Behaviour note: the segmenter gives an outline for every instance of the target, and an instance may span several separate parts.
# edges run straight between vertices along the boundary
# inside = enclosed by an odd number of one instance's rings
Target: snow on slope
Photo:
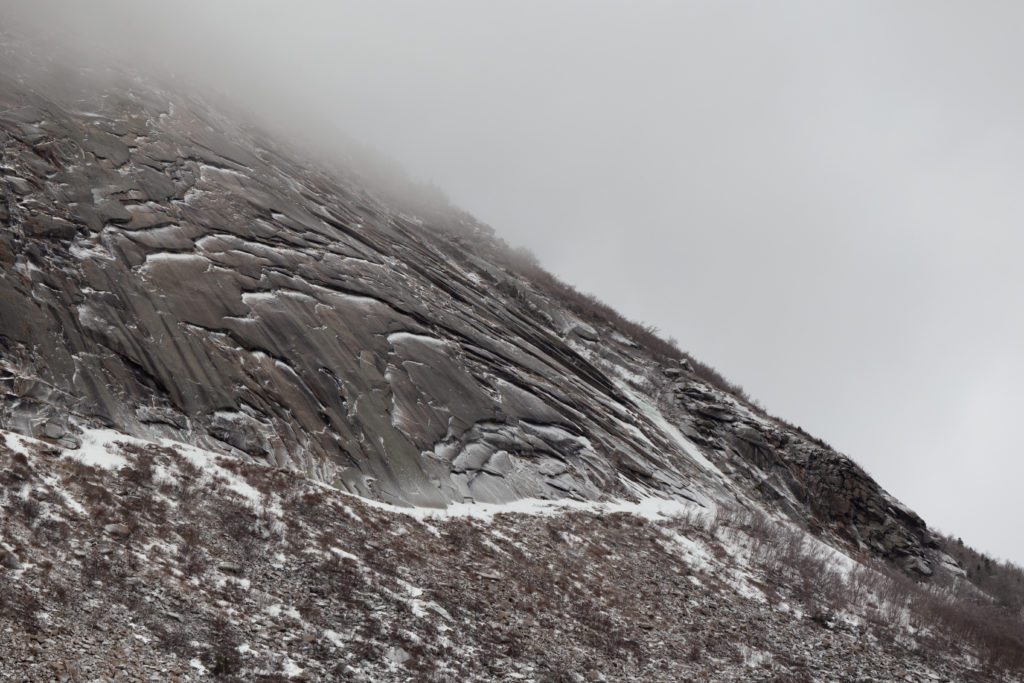
[[[0,671],[38,677],[49,660],[73,662],[84,677],[118,675],[144,679],[150,670],[192,681],[227,667],[239,675],[358,680],[454,679],[465,680],[542,680],[589,665],[612,679],[725,681],[769,676],[791,678],[809,670],[826,679],[855,673],[875,679],[929,676],[964,678],[971,661],[951,654],[937,655],[930,644],[937,635],[896,579],[815,539],[786,520],[755,510],[654,498],[598,502],[522,500],[504,505],[453,504],[444,509],[398,507],[357,497],[291,472],[164,440],[149,442],[107,430],[85,429],[79,450],[0,431],[2,547],[19,560],[6,569],[4,603],[18,610],[17,629],[0,630],[0,645],[8,655]],[[18,633],[63,633],[30,656],[30,640]],[[89,655],[70,650],[77,643],[89,643]],[[75,585],[75,601],[59,598]]]

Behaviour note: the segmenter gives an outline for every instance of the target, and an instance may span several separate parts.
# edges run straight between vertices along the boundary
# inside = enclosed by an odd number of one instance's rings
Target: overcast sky
[[[771,412],[809,429],[858,461],[885,487],[935,526],[995,555],[1024,563],[1021,431],[1024,378],[1024,249],[1024,2],[881,1],[537,2],[69,2],[0,0],[4,17],[60,23],[84,42],[96,40],[129,57],[142,56],[174,69],[277,121],[283,130],[312,132],[327,142],[341,130],[399,160],[415,177],[433,182],[513,244],[528,246],[549,269],[634,318],[650,323],[745,388]]]

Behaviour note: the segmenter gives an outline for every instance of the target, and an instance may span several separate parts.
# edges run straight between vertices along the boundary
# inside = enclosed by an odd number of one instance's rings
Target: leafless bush
[[[100,470],[93,466],[84,463],[74,458],[63,458],[58,461],[58,466],[66,472],[64,479],[65,486],[70,482],[94,482],[100,477]]]
[[[199,576],[205,573],[209,566],[210,560],[205,550],[206,540],[202,530],[197,524],[188,524],[178,528],[177,531],[182,540],[177,553],[177,561],[180,570],[188,577]]]
[[[315,489],[311,489],[304,491],[298,491],[282,503],[284,508],[299,515],[305,522],[310,523],[320,520],[326,512],[325,503],[325,497],[322,491]]]
[[[39,633],[41,626],[38,615],[43,606],[34,590],[10,581],[4,581],[0,587],[0,616],[10,620],[22,630],[31,634]]]
[[[39,544],[53,547],[61,545],[66,542],[70,535],[71,528],[67,523],[61,520],[52,518],[46,518],[39,521],[33,529],[33,539]]]
[[[4,446],[4,452],[8,454],[12,468],[19,468],[25,470],[30,470],[30,468],[27,457],[24,453],[8,449]]]
[[[199,493],[199,484],[202,479],[202,470],[185,457],[178,455],[175,461],[178,470],[177,485],[172,485],[168,494],[173,494],[182,503],[187,505],[193,501]]]
[[[25,455],[19,452],[10,451],[10,466],[0,469],[0,483],[7,487],[14,489],[20,489],[32,476],[32,471],[28,464],[28,461]]]
[[[202,658],[203,663],[215,678],[232,678],[241,672],[241,659],[238,649],[241,642],[232,623],[221,615],[217,615],[211,619],[206,630],[207,634],[206,639],[209,644],[209,649]]]
[[[277,492],[286,488],[296,475],[284,469],[256,464],[250,464],[234,458],[224,458],[218,461],[221,466],[236,474],[244,476],[247,482],[266,497],[271,497]]]
[[[95,509],[105,507],[112,507],[116,505],[113,495],[107,486],[100,482],[82,479],[79,483],[79,488],[87,508]]]
[[[187,546],[179,553],[180,569],[186,577],[195,577],[202,576],[206,572],[210,565],[210,561],[203,549],[195,546]]]
[[[599,604],[589,599],[583,598],[573,602],[571,610],[572,615],[585,629],[586,638],[589,643],[610,657],[616,658],[625,655],[642,662],[644,653],[641,645],[624,631]]]
[[[740,386],[729,381],[711,366],[696,359],[679,349],[674,340],[665,340],[658,332],[657,328],[627,319],[609,306],[591,295],[583,293],[529,260],[520,259],[511,264],[523,276],[585,320],[609,326],[638,344],[654,356],[663,360],[688,361],[693,369],[695,375],[712,386],[749,402],[749,397]]]
[[[446,527],[444,531],[444,540],[456,550],[460,551],[468,549],[472,543],[475,535],[475,530],[469,520],[452,520]]]
[[[940,548],[953,557],[964,570],[972,583],[994,599],[998,605],[1012,612],[1021,612],[1024,608],[1024,569],[1010,562],[995,560],[963,543],[962,539],[955,539],[950,536],[941,536],[939,540]]]
[[[156,498],[151,490],[144,488],[138,488],[133,495],[127,495],[121,499],[122,506],[126,513],[138,519],[145,519],[155,525],[160,526],[166,524],[168,511],[166,503]]]
[[[31,496],[22,499],[16,508],[20,514],[21,518],[30,524],[40,516],[41,510],[41,506],[38,500]]]
[[[352,594],[363,586],[363,578],[356,563],[348,558],[342,558],[333,553],[313,569],[313,578],[317,585],[322,585],[329,593],[351,599]]]
[[[111,567],[107,558],[94,549],[81,559],[81,577],[85,585],[89,585],[96,581],[104,582],[110,578],[111,574]]]
[[[257,517],[255,513],[250,507],[236,499],[226,495],[221,497],[212,511],[216,519],[215,528],[220,530],[227,539],[242,545],[252,545],[248,541],[255,533],[257,529]]]
[[[134,489],[151,484],[155,471],[154,465],[156,456],[153,451],[146,449],[135,447],[136,455],[134,463],[123,466],[118,472],[126,484],[130,484]]]
[[[192,643],[193,636],[184,624],[175,624],[152,617],[147,624],[148,629],[156,638],[157,645],[165,651],[179,655],[186,659],[191,658],[194,650]]]

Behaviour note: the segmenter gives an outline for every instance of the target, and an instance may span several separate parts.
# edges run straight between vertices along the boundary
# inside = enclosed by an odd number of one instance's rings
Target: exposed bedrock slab
[[[3,148],[6,259],[0,259],[0,311],[4,365],[51,385],[67,413],[130,432],[169,435],[276,464],[292,466],[354,491],[397,502],[438,505],[467,498],[495,501],[527,496],[598,497],[602,492],[622,494],[620,477],[669,465],[682,454],[648,448],[659,437],[606,377],[563,339],[561,326],[574,319],[536,292],[525,302],[500,294],[497,279],[512,282],[516,276],[469,254],[452,260],[465,231],[428,228],[379,204],[355,187],[263,151],[249,138],[212,133],[205,113],[181,107],[174,117],[144,99],[121,101],[118,116],[102,116],[103,107],[71,106],[24,93],[28,106],[5,114],[4,129],[13,133]],[[585,339],[597,338],[592,326],[577,321]],[[635,463],[620,472],[616,462]]]

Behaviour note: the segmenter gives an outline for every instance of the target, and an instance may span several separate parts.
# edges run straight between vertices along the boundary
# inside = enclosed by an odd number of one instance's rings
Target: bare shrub
[[[217,615],[211,619],[207,629],[206,639],[211,648],[204,654],[202,661],[212,675],[217,678],[232,678],[241,672],[241,659],[238,648],[241,643],[235,628],[231,622],[221,615]]]
[[[333,553],[313,569],[313,578],[317,585],[321,585],[330,593],[341,596],[347,599],[351,599],[353,593],[363,585],[363,578],[356,563],[348,558],[342,558]]]
[[[69,478],[73,480],[86,481],[97,479],[100,471],[95,467],[84,463],[74,458],[65,458],[60,460],[60,465],[67,471]]]
[[[205,573],[209,566],[210,561],[205,549],[205,537],[200,527],[196,524],[187,524],[177,529],[178,534],[181,538],[182,542],[178,549],[176,560],[181,571],[188,577],[200,576]]]
[[[238,500],[228,496],[222,496],[213,510],[217,523],[215,527],[221,530],[224,536],[233,541],[242,545],[251,545],[245,541],[253,536],[257,528],[257,517],[252,509]]]
[[[34,521],[40,516],[41,510],[41,504],[33,497],[31,496],[22,500],[16,507],[22,519],[31,524]]]
[[[639,642],[628,635],[599,604],[589,599],[584,598],[573,601],[570,614],[585,628],[585,636],[589,643],[610,657],[621,657],[625,655],[630,657],[637,661],[643,661],[644,651]]]
[[[457,551],[467,550],[473,542],[476,533],[471,522],[467,520],[452,520],[446,527],[444,531],[444,540]]]
[[[80,486],[80,490],[87,508],[91,508],[94,510],[113,507],[117,504],[110,490],[104,484],[97,482],[83,479],[79,482]]]
[[[8,581],[0,589],[0,616],[10,620],[22,630],[31,634],[39,633],[41,629],[38,613],[42,610],[43,606],[34,590]]]
[[[177,479],[179,483],[174,492],[181,503],[188,504],[199,494],[199,485],[202,479],[202,470],[186,458],[182,456],[178,456],[175,461],[178,469],[178,475]]]
[[[17,468],[26,473],[31,469],[28,462],[27,456],[23,452],[5,449],[10,458],[12,468]]]
[[[33,528],[33,537],[35,541],[42,545],[53,546],[58,546],[63,544],[69,539],[71,528],[67,523],[61,520],[52,518],[46,518],[39,521],[37,525]]]
[[[326,510],[325,505],[325,497],[322,491],[315,489],[297,492],[284,501],[284,507],[289,510],[294,512],[300,516],[308,523],[314,522],[320,520],[323,516]]]
[[[136,490],[140,487],[149,486],[152,482],[155,471],[154,465],[156,456],[152,450],[137,448],[135,460],[133,464],[126,465],[121,468],[118,473],[126,483],[130,485]]]
[[[657,358],[663,360],[688,361],[696,376],[716,388],[749,402],[749,397],[740,386],[729,381],[711,366],[700,361],[679,349],[674,340],[667,340],[660,336],[656,327],[636,322],[624,317],[612,308],[592,295],[583,293],[558,278],[538,265],[535,260],[518,259],[509,264],[536,286],[547,293],[584,320],[609,326],[624,336],[631,339]]]
[[[97,550],[93,550],[81,559],[81,578],[86,585],[90,584],[96,581],[104,582],[111,577],[111,567],[107,558],[101,554]]]
[[[153,617],[147,624],[147,628],[156,638],[157,645],[164,650],[187,659],[191,658],[194,649],[192,645],[193,637],[185,625],[161,621]]]
[[[134,495],[129,495],[122,498],[121,503],[124,510],[133,517],[146,519],[152,523],[159,526],[166,524],[168,511],[166,503],[156,498],[151,490],[144,488],[138,488]]]

